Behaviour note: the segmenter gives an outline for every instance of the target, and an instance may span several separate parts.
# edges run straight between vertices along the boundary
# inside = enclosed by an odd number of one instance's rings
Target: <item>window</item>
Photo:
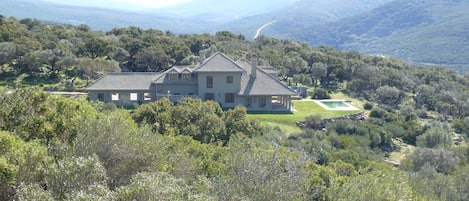
[[[119,93],[112,93],[111,98],[112,101],[118,101],[119,99]]]
[[[144,93],[144,100],[146,101],[150,101],[151,99],[151,93]]]
[[[209,88],[213,88],[213,76],[207,76],[206,79],[206,87]]]
[[[259,102],[259,106],[261,107],[265,107],[266,105],[266,98],[260,98]]]
[[[248,108],[252,107],[252,103],[253,99],[251,98],[247,98],[247,103],[246,107],[248,107]]]
[[[190,80],[191,78],[191,74],[189,73],[183,73],[182,75],[182,79],[185,80]]]
[[[226,83],[233,83],[233,76],[227,76],[226,79]]]
[[[215,97],[214,93],[205,93],[205,100],[214,100]]]
[[[225,103],[234,103],[234,93],[225,93]]]
[[[177,80],[178,78],[178,74],[176,73],[169,73],[169,79],[172,80]]]
[[[104,93],[98,93],[97,95],[98,101],[104,101]]]
[[[138,94],[136,93],[130,93],[130,100],[133,101],[137,101],[138,99]]]

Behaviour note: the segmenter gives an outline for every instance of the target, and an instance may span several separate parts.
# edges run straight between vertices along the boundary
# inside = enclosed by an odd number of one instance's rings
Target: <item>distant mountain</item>
[[[281,0],[259,1],[244,0],[232,1],[203,0],[191,1],[187,3],[159,9],[154,9],[135,11],[113,10],[109,9],[75,6],[55,3],[39,0],[0,0],[0,14],[7,16],[13,16],[19,18],[33,18],[51,22],[71,24],[75,25],[86,24],[94,29],[107,30],[117,27],[137,26],[145,29],[152,28],[162,30],[169,30],[175,33],[212,33],[220,30],[221,24],[236,20],[244,17],[272,12],[276,10],[292,4],[299,0]]]
[[[336,20],[369,10],[391,0],[332,0],[328,1],[318,0],[277,0],[263,1],[241,0],[233,1],[199,0],[160,9],[143,10],[136,12],[75,6],[70,6],[38,0],[1,0],[0,5],[0,14],[20,18],[33,18],[53,22],[72,24],[88,24],[92,29],[108,30],[118,27],[138,26],[142,28],[153,28],[163,30],[169,30],[176,33],[202,33],[207,32],[212,33],[222,30],[226,30],[247,35],[249,37],[254,36],[256,30],[264,24],[273,20],[278,22],[270,32],[265,33],[270,36],[290,36],[291,34],[284,31],[289,31],[293,33],[307,25]],[[285,25],[295,28],[291,30],[282,30]]]
[[[363,53],[385,55],[399,58],[405,61],[421,64],[432,65],[441,65],[455,68],[459,70],[469,70],[469,37],[468,33],[469,27],[469,0],[422,0],[416,1],[396,0],[364,13],[320,25],[306,25],[295,32],[289,34],[290,38],[306,41],[313,45],[327,44],[343,50],[355,50]]]
[[[307,41],[310,32],[314,32],[317,34],[324,34],[323,30],[315,28],[316,27],[325,25],[328,23],[333,22],[365,12],[369,11],[392,0],[330,0],[326,1],[322,0],[300,0],[282,9],[260,15],[257,15],[233,21],[225,24],[221,27],[222,29],[244,34],[250,38],[255,35],[255,30],[264,24],[274,20],[277,22],[263,30],[263,34],[268,36],[280,38],[300,39]]]
[[[152,12],[165,13],[184,18],[190,18],[192,19],[197,18],[218,23],[223,23],[246,17],[272,12],[276,12],[278,10],[290,5],[299,0],[267,0],[269,1],[237,0],[222,1],[218,0],[197,0],[195,1],[191,1],[173,6],[147,11],[141,11],[144,12]]]
[[[341,50],[353,50],[368,54],[375,54],[395,57],[412,63],[431,65],[441,65],[459,69],[469,71],[469,11],[469,0],[327,0],[283,0],[261,1],[239,0],[235,3],[231,1],[200,0],[161,9],[154,9],[135,12],[72,6],[49,3],[38,0],[0,0],[0,14],[6,16],[13,16],[19,18],[34,18],[45,21],[72,24],[88,24],[92,29],[109,30],[116,27],[138,26],[145,29],[152,28],[165,31],[169,30],[175,33],[214,33],[218,31],[225,30],[244,35],[248,38],[253,38],[259,28],[270,22],[276,21],[264,28],[260,34],[278,38],[304,41],[314,46],[325,45],[332,46]]]
[[[213,30],[207,21],[196,19],[189,19],[177,17],[163,13],[159,13],[155,12],[149,13],[136,12],[85,7],[74,6],[70,6],[59,4],[33,0],[0,0],[0,14],[7,16],[13,16],[17,18],[33,18],[45,21],[75,25],[84,24],[88,24],[91,28],[101,30],[110,30],[117,27],[122,27],[137,26],[145,29],[152,28],[165,31],[169,30],[176,33],[197,33],[210,32]]]

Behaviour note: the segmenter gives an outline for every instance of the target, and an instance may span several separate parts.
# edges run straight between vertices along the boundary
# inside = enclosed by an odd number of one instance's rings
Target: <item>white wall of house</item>
[[[213,94],[214,101],[219,102],[222,106],[226,108],[230,107],[234,107],[240,103],[236,97],[240,90],[241,84],[241,73],[229,72],[224,73],[218,72],[212,72],[208,73],[202,72],[198,72],[198,94],[201,99],[205,100],[207,94]],[[207,87],[207,76],[212,76],[213,84],[211,88]],[[233,101],[227,102],[227,96],[232,96],[229,94],[233,94]],[[232,83],[227,82],[228,76],[232,76]]]
[[[135,103],[138,104],[148,102],[155,100],[154,96],[154,92],[153,92],[149,90],[131,90],[127,91],[122,90],[118,91],[89,91],[88,93],[88,97],[90,101],[95,101],[112,102],[116,104],[117,105],[131,105]]]

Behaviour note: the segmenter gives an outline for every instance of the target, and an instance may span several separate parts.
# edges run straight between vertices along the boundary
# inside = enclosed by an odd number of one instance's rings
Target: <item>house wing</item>
[[[231,59],[222,53],[218,52],[217,52],[199,65],[192,71],[197,72],[246,72],[244,68],[239,65]]]
[[[112,73],[108,73],[104,75],[95,82],[88,86],[85,90],[88,91],[102,91],[107,90],[111,91],[120,90],[149,90],[151,86],[153,80],[160,75],[160,73],[140,72],[114,72]]]
[[[267,73],[262,70],[257,69],[256,77],[252,77],[247,75],[243,75],[241,82],[241,89],[238,95],[247,96],[255,96],[257,95],[261,96],[268,95],[273,96],[277,96],[296,95],[296,92],[284,84],[274,77]]]

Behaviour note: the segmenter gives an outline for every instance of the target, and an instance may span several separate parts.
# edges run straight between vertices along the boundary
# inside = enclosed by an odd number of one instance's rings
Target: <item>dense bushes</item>
[[[0,106],[8,108],[13,100],[25,99],[24,102],[48,108],[39,112],[25,106],[15,116],[31,122],[38,122],[45,117],[49,119],[45,125],[35,125],[35,129],[44,129],[48,135],[31,135],[30,123],[17,123],[7,116],[12,108],[3,111],[4,130],[0,131],[0,142],[1,199],[36,199],[55,200],[70,199],[97,200],[142,199],[225,200],[240,199],[273,200],[347,199],[353,195],[362,198],[379,199],[385,196],[416,199],[426,195],[435,196],[427,192],[435,189],[422,187],[422,182],[441,182],[435,178],[443,179],[452,185],[467,186],[466,182],[454,176],[429,177],[428,174],[463,175],[467,157],[463,148],[454,153],[445,137],[440,138],[449,127],[437,124],[419,131],[422,135],[415,135],[417,144],[426,147],[438,147],[440,149],[418,148],[404,159],[401,170],[389,170],[389,166],[382,164],[381,158],[396,148],[391,137],[405,137],[416,120],[405,113],[401,116],[385,111],[382,118],[372,118],[366,121],[341,120],[328,124],[325,130],[315,131],[307,130],[291,135],[286,140],[281,130],[273,128],[262,128],[254,121],[248,120],[244,107],[223,111],[215,102],[187,99],[177,105],[173,105],[166,99],[142,105],[131,113],[119,108],[105,110],[101,104],[76,101],[68,98],[48,96],[37,98],[41,91],[33,90],[19,90],[4,95]],[[405,193],[396,195],[393,186],[405,184]],[[218,118],[219,123],[214,127],[207,126],[208,122]],[[458,190],[461,196],[468,194],[463,190]],[[311,116],[310,120],[318,120],[319,116]],[[340,187],[351,189],[348,194]],[[370,182],[380,183],[371,186]],[[456,192],[455,188],[446,191]],[[406,172],[413,176],[407,178]],[[421,176],[427,179],[420,181]]]
[[[153,130],[163,134],[186,135],[190,136],[194,139],[204,143],[220,143],[224,145],[228,143],[230,136],[240,133],[245,135],[252,136],[260,131],[260,127],[256,121],[248,120],[246,116],[246,108],[242,107],[237,107],[224,112],[220,105],[213,101],[203,101],[199,99],[192,99],[188,98],[183,100],[174,106],[168,99],[163,99],[140,106],[133,114],[134,120],[142,126],[147,125],[151,126]]]
[[[329,99],[332,97],[328,94],[330,93],[325,89],[319,88],[315,88],[312,94],[311,93],[311,98],[316,99]]]

